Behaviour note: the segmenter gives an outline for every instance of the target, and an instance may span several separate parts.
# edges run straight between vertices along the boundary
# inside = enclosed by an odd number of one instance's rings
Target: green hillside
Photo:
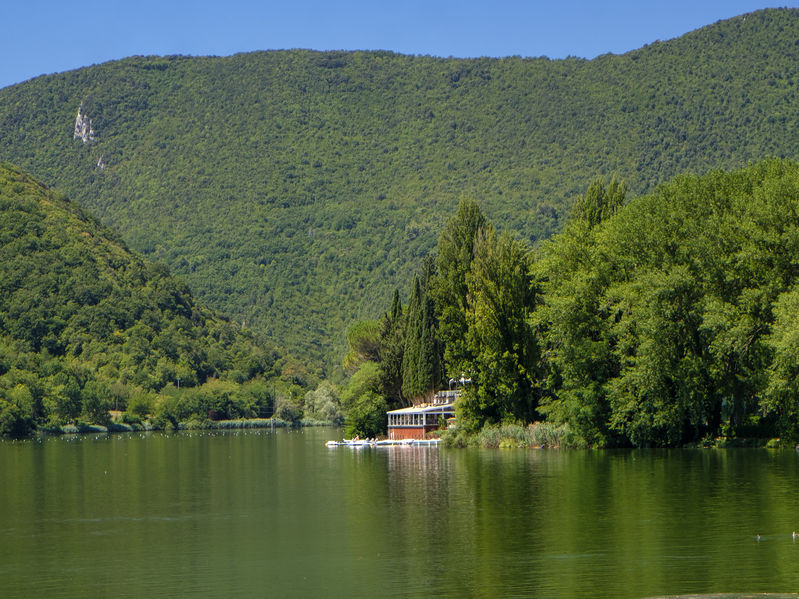
[[[115,227],[132,248],[171,266],[206,303],[321,368],[341,360],[345,327],[388,306],[393,288],[407,289],[409,278],[435,242],[462,195],[477,199],[490,221],[532,243],[561,229],[573,199],[597,176],[617,172],[634,194],[644,193],[679,173],[736,168],[766,156],[796,157],[799,139],[795,90],[799,60],[799,10],[765,10],[718,23],[671,41],[658,42],[626,55],[552,61],[545,58],[445,59],[374,52],[264,52],[221,58],[137,57],[40,78],[0,90],[0,155],[66,193],[108,225]],[[92,123],[85,140],[74,136],[78,112]]]
[[[118,237],[74,205],[10,165],[0,164],[0,434],[18,434],[35,425],[60,425],[79,419],[95,422],[107,421],[109,408],[130,409],[138,401],[141,414],[158,411],[159,395],[193,394],[197,413],[206,418],[210,410],[225,411],[225,415],[250,415],[271,398],[264,382],[274,374],[277,355],[259,348],[251,337],[196,303],[184,284],[172,277],[165,267],[148,263],[130,252]],[[228,403],[220,410],[217,399]]]

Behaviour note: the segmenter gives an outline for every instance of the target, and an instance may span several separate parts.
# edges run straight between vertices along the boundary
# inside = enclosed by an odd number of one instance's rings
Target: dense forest
[[[118,236],[77,206],[10,165],[0,163],[0,435],[23,436],[38,428],[54,429],[83,423],[110,424],[110,410],[122,411],[125,423],[139,424],[148,418],[152,426],[175,426],[188,420],[243,418],[274,413],[294,419],[287,397],[301,389],[284,358],[274,349],[263,349],[249,332],[197,304],[184,283],[170,275],[168,268],[145,261],[129,251]]]
[[[680,173],[739,168],[768,156],[795,158],[798,136],[795,90],[799,60],[799,10],[764,10],[711,25],[674,40],[659,42],[620,56],[559,60],[542,58],[448,59],[377,52],[262,52],[222,58],[136,57],[39,78],[0,90],[0,156],[62,192],[118,232],[130,247],[181,275],[205,304],[296,358],[294,370],[301,378],[333,377],[346,345],[343,333],[354,321],[377,317],[391,301],[393,290],[420,268],[463,195],[477,201],[488,219],[521,243],[531,246],[563,229],[571,206],[597,176],[616,172],[634,194],[645,194]],[[60,324],[52,324],[30,346],[54,344],[48,351],[73,351]],[[564,405],[549,402],[551,414],[564,412]],[[510,245],[507,233],[494,241]],[[616,429],[590,433],[608,437]],[[405,303],[413,290],[403,289]]]
[[[772,158],[734,172],[714,171],[702,176],[684,175],[628,202],[626,185],[617,178],[594,181],[576,203],[564,231],[535,249],[505,233],[497,233],[475,202],[464,201],[440,237],[435,260],[427,260],[413,283],[408,305],[403,308],[397,297],[380,321],[353,326],[348,337],[353,375],[341,397],[349,409],[351,430],[371,434],[385,425],[372,414],[417,401],[463,372],[472,380],[457,405],[458,429],[473,434],[488,426],[522,425],[541,420],[560,428],[571,444],[594,447],[710,444],[734,438],[799,440],[799,163]]]

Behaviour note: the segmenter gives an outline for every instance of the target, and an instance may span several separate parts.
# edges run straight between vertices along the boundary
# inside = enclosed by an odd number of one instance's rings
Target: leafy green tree
[[[335,388],[330,382],[324,381],[314,390],[310,391],[306,394],[305,402],[306,410],[317,419],[339,425],[343,424],[344,420],[344,416],[341,409],[341,403]]]
[[[377,361],[379,358],[379,350],[381,341],[380,332],[380,324],[376,319],[356,322],[347,332],[347,336],[349,351],[344,360],[344,369],[353,373],[363,361]]]
[[[297,402],[293,401],[292,397],[287,397],[280,394],[276,399],[276,405],[275,416],[280,419],[293,425],[298,424],[303,415],[303,411]]]
[[[50,411],[56,422],[65,423],[73,421],[80,415],[82,408],[82,395],[79,383],[74,377],[69,377],[64,385],[59,385],[54,388],[50,397],[52,401]]]
[[[556,424],[568,424],[579,445],[602,446],[613,443],[608,424],[610,409],[607,397],[607,385],[618,372],[618,360],[613,351],[615,344],[608,306],[603,296],[609,281],[609,263],[596,246],[592,232],[585,221],[574,220],[564,233],[543,246],[534,268],[537,277],[541,280],[544,303],[533,316],[535,327],[542,332],[545,350],[546,392],[538,409]]]
[[[766,339],[766,343],[773,353],[773,359],[767,371],[768,382],[761,402],[762,410],[776,420],[776,433],[791,439],[799,438],[799,289],[794,288],[779,296],[774,309],[775,319],[773,329]]]
[[[705,359],[706,342],[699,329],[701,322],[701,289],[687,268],[679,266],[666,273],[653,273],[642,277],[628,287],[630,294],[621,300],[628,314],[632,314],[631,323],[623,311],[618,326],[618,350],[624,361],[620,374],[609,384],[609,399],[612,411],[611,426],[637,446],[675,446],[691,440],[698,441],[707,432],[705,426],[709,416],[704,410],[704,403],[712,389]]]
[[[105,425],[110,422],[110,416],[109,412],[112,407],[111,391],[107,385],[90,379],[85,385],[82,391],[82,416],[91,423]]]
[[[153,395],[142,391],[139,391],[132,394],[128,401],[125,414],[134,422],[139,423],[147,417],[152,410],[155,399]]]
[[[531,422],[536,418],[539,392],[537,385],[537,370],[540,356],[531,318],[537,302],[537,289],[530,273],[530,256],[527,248],[507,233],[498,234],[490,227],[477,236],[471,270],[467,278],[468,290],[467,332],[465,337],[468,354],[473,357],[464,363],[472,379],[472,384],[458,410],[458,418],[467,429],[477,429],[487,423],[510,422]]]
[[[386,414],[388,406],[384,398],[378,393],[374,391],[367,391],[352,401],[347,408],[347,412],[345,428],[348,437],[359,436],[363,438],[371,438],[386,432],[387,428],[387,418]]]
[[[349,436],[358,435],[365,437],[371,437],[385,432],[387,428],[387,418],[386,413],[388,406],[383,396],[379,393],[381,373],[378,364],[374,362],[364,362],[359,369],[350,379],[342,391],[341,398],[341,403],[346,416],[346,431]]]
[[[15,401],[6,401],[0,397],[0,436],[16,438],[20,438],[28,436],[32,431],[34,426],[34,422],[31,416],[24,408],[19,406]]]
[[[260,417],[264,417],[272,414],[274,410],[275,397],[273,391],[267,382],[262,379],[256,379],[248,382],[241,386],[240,392],[244,394],[248,397],[247,403],[254,414]]]
[[[3,393],[0,389],[0,436],[19,438],[29,435],[35,426],[34,415],[34,398],[29,388],[23,384],[17,384],[3,398]]]
[[[179,395],[169,388],[158,394],[154,402],[153,411],[153,423],[160,428],[170,428],[177,431],[181,422],[187,415],[181,405],[180,399]]]

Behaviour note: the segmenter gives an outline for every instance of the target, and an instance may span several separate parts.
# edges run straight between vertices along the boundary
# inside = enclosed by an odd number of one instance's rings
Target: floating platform
[[[385,440],[374,441],[366,440],[346,440],[338,441],[331,440],[326,443],[326,447],[356,447],[354,448],[369,447],[422,446],[439,446],[441,439],[417,439]]]

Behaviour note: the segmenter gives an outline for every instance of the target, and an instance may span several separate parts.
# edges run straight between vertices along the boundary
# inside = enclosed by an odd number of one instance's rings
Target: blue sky
[[[561,58],[569,55],[590,58],[609,52],[621,54],[657,40],[670,39],[719,20],[778,4],[741,0],[565,0],[544,2],[535,0],[407,0],[387,2],[379,0],[298,0],[279,2],[271,0],[136,0],[100,2],[67,2],[63,0],[20,0],[2,8],[0,88],[43,74],[58,72],[129,56],[154,54],[225,55],[248,51],[291,48],[330,49],[383,49],[402,53],[461,57],[522,55]]]

